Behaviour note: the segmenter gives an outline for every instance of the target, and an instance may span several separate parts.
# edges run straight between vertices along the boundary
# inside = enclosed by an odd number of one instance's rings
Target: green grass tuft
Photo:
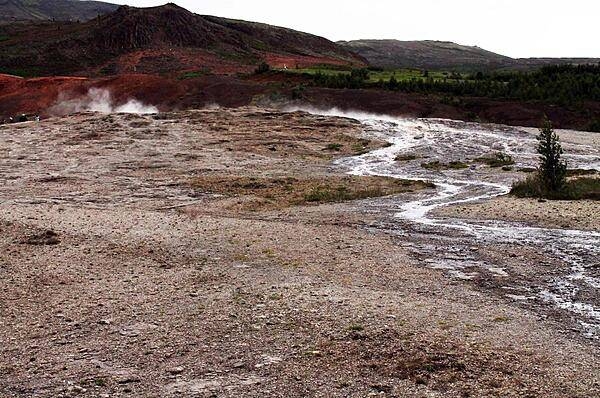
[[[213,72],[208,68],[203,68],[203,69],[195,71],[191,71],[185,72],[181,74],[178,76],[178,80],[183,80],[192,79],[208,75],[209,75]]]
[[[336,143],[331,143],[327,145],[324,150],[331,151],[340,151],[342,147],[342,144]]]

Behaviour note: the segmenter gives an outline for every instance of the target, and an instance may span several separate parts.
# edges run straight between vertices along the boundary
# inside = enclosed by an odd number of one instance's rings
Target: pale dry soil
[[[32,124],[1,126],[0,130],[0,397],[298,397],[302,396],[329,397],[596,397],[600,392],[598,346],[560,331],[555,324],[465,282],[446,278],[442,272],[424,267],[392,237],[364,227],[377,221],[354,202],[322,203],[308,199],[341,200],[394,193],[408,197],[426,192],[427,184],[394,182],[380,179],[348,179],[329,167],[331,159],[383,145],[362,139],[361,125],[349,120],[248,109],[186,112],[155,116],[100,115],[84,114]],[[329,151],[333,142],[343,144]]]
[[[534,226],[546,228],[560,228],[596,231],[600,231],[600,202],[591,200],[571,201],[540,201],[536,199],[518,198],[510,196],[503,196],[484,202],[456,205],[441,208],[436,210],[432,215],[446,217],[480,220],[496,220],[514,222],[519,222]]]

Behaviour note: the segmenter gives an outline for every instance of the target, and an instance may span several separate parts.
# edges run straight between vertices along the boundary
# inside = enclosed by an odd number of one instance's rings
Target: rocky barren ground
[[[361,124],[351,120],[296,113],[284,114],[252,108],[203,110],[142,116],[83,114],[41,122],[0,126],[0,395],[8,397],[162,397],[244,396],[596,397],[600,392],[597,344],[565,332],[556,321],[506,301],[469,282],[448,278],[439,270],[427,268],[392,236],[374,227],[382,222],[380,214],[351,199],[394,194],[408,199],[429,193],[430,184],[375,177],[348,177],[331,165],[333,159],[385,146],[385,142],[364,138]]]

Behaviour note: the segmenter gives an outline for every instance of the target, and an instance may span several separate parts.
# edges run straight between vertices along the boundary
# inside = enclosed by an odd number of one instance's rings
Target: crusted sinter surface
[[[393,183],[383,178],[348,178],[330,164],[333,159],[381,147],[385,143],[365,138],[361,124],[349,119],[314,116],[299,112],[286,114],[252,108],[218,109],[142,116],[87,114],[0,127],[0,376],[1,397],[277,397],[304,396],[325,397],[596,397],[599,393],[598,346],[560,330],[555,323],[463,281],[447,278],[439,270],[423,267],[394,237],[372,228],[378,216],[351,199],[392,193],[409,198],[428,192],[428,184],[416,182]]]

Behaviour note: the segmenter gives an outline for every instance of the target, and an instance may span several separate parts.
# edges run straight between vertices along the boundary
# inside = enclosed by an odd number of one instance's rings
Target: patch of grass
[[[178,76],[178,80],[183,80],[192,79],[208,75],[209,75],[213,72],[208,68],[203,68],[203,69],[195,71],[191,71],[185,72],[181,74]]]
[[[312,189],[304,195],[304,200],[307,202],[318,202],[322,203],[329,202],[341,202],[350,200],[353,198],[358,198],[363,196],[361,195],[354,196],[345,186],[330,187],[326,186],[319,186]]]
[[[352,152],[356,155],[361,155],[366,153],[369,152],[368,145],[369,147],[370,141],[368,140],[364,140],[359,142],[355,142],[352,146]]]
[[[282,178],[223,176],[205,176],[195,179],[192,183],[192,187],[201,192],[212,192],[237,197],[246,197],[247,200],[239,202],[239,206],[245,210],[274,209],[298,205],[338,202],[384,196],[405,192],[411,192],[421,189],[435,187],[430,182],[402,180],[386,177],[364,176],[323,176],[308,178],[298,178],[292,177]]]
[[[566,176],[569,177],[582,176],[586,176],[595,175],[599,174],[598,170],[592,169],[569,169],[571,170],[567,170]]]
[[[512,187],[510,194],[522,198],[540,198],[552,200],[600,200],[600,178],[584,177],[568,180],[564,187],[559,191],[554,192],[546,189],[537,174],[528,177],[524,180],[516,182]]]
[[[424,80],[443,81],[449,78],[449,74],[445,72],[435,71],[431,71],[427,73],[419,69],[388,69],[370,68],[368,78],[366,82],[371,84],[382,83],[388,83],[393,78],[399,82],[415,80],[426,81]],[[344,75],[349,75],[352,71],[347,67],[339,67],[332,65],[317,65],[312,67],[291,69],[278,69],[282,72],[309,75],[315,75],[319,74],[327,76]],[[456,77],[460,76],[463,80],[466,76],[454,74]]]
[[[483,163],[493,168],[497,168],[509,166],[516,164],[514,160],[510,155],[500,152],[491,155],[482,157],[474,159],[475,162]]]
[[[452,161],[448,163],[443,163],[439,161],[433,161],[431,162],[422,163],[421,166],[422,167],[429,170],[446,170],[450,169],[453,170],[457,170],[464,169],[470,167],[466,163],[459,161]]]
[[[324,150],[331,151],[340,151],[342,148],[342,144],[336,143],[329,143],[324,149]]]
[[[8,41],[11,38],[5,35],[0,35],[0,42]]]
[[[282,300],[283,299],[283,295],[279,293],[271,293],[273,294],[269,295],[269,300],[276,301]]]
[[[421,157],[415,154],[399,154],[395,157],[395,161],[397,161],[401,162],[415,160]]]
[[[364,331],[364,326],[363,326],[359,324],[353,324],[348,327],[348,329],[349,331],[360,332]]]
[[[101,378],[97,378],[93,380],[93,384],[98,387],[102,387],[106,386],[107,383],[105,379]]]

